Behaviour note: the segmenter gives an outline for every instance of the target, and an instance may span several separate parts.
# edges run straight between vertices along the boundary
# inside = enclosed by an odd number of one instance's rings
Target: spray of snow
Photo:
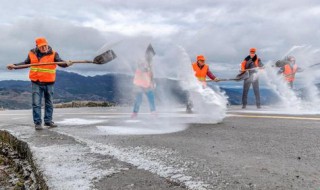
[[[218,86],[214,86],[213,88],[208,88],[210,87],[203,88],[202,84],[197,80],[191,67],[191,60],[182,47],[179,47],[178,51],[179,51],[181,55],[179,61],[181,63],[179,67],[180,67],[179,71],[178,76],[181,82],[181,86],[188,92],[194,108],[194,110],[198,115],[195,122],[206,123],[216,123],[221,122],[226,115],[227,103],[227,98],[225,94],[221,92]]]
[[[269,63],[266,64],[265,68],[265,72],[261,73],[267,78],[266,82],[269,88],[271,88],[276,95],[280,98],[280,102],[277,102],[277,104],[272,106],[274,106],[280,108],[288,112],[294,113],[295,112],[299,112],[301,109],[301,101],[294,92],[289,87],[281,75],[277,75],[277,73],[274,69],[269,62]]]
[[[296,78],[294,84],[294,88],[290,89],[281,75],[277,75],[277,69],[271,66],[273,64],[270,62],[266,64],[266,71],[264,74],[268,87],[272,89],[278,96],[281,101],[272,107],[281,107],[283,112],[284,111],[289,114],[293,114],[300,113],[298,114],[320,113],[320,93],[319,88],[315,85],[319,85],[319,81],[320,75],[319,76],[320,66],[315,66],[315,63],[317,63],[320,52],[320,50],[314,48],[310,46],[302,45],[304,46],[294,46],[286,53],[284,57],[288,55],[292,55],[296,58],[296,62],[304,71],[296,74]]]
[[[203,89],[201,84],[197,80],[192,69],[190,56],[186,52],[183,47],[175,44],[171,42],[161,41],[147,37],[136,37],[122,40],[118,42],[105,45],[100,51],[102,52],[108,49],[112,49],[117,55],[116,64],[113,64],[113,68],[107,69],[112,72],[120,72],[132,76],[135,70],[138,61],[144,58],[146,50],[149,44],[152,44],[156,54],[153,58],[152,64],[155,78],[162,79],[166,79],[168,84],[176,83],[182,90],[190,92],[190,98],[192,99],[194,106],[194,112],[198,114],[198,117],[192,122],[216,123],[221,122],[225,116],[226,111],[227,99],[226,95],[220,91],[219,87],[209,88]],[[177,91],[178,89],[169,90],[160,85],[155,91],[157,99],[156,100],[156,107],[164,107],[167,109],[171,109],[178,106],[186,106],[181,104],[181,97],[176,98],[178,96],[171,91]],[[131,93],[125,90],[120,89],[128,86],[127,82],[123,84],[120,79],[118,86],[119,90],[127,95]],[[134,93],[132,93],[131,99],[134,100]],[[142,102],[145,104],[148,102]]]

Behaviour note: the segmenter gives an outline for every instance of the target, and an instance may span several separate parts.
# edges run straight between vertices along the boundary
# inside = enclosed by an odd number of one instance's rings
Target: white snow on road
[[[137,123],[141,122],[141,120],[125,120],[126,123]]]
[[[101,116],[93,116],[96,118],[130,118],[130,115],[128,114],[122,114],[122,113],[119,115],[117,115],[113,114],[115,115]]]
[[[106,122],[109,120],[101,120],[89,119],[73,118],[67,118],[69,119],[65,119],[61,121],[57,121],[56,123],[58,124],[67,125],[87,125],[96,124]]]
[[[93,182],[97,181],[103,177],[117,173],[122,170],[126,170],[126,168],[116,168],[116,166],[107,169],[99,167],[97,164],[99,162],[104,162],[104,160],[100,160],[96,159],[92,156],[85,156],[89,151],[88,147],[80,145],[68,145],[64,144],[63,146],[59,145],[55,145],[43,147],[32,147],[32,150],[35,151],[34,156],[39,164],[41,169],[47,178],[48,178],[47,183],[49,189],[60,190],[78,189],[79,190],[89,190],[94,189]]]
[[[192,170],[193,162],[189,161],[185,158],[180,157],[177,152],[166,148],[153,148],[145,146],[137,147],[130,147],[124,148],[120,147],[110,144],[99,143],[92,140],[69,134],[59,131],[56,132],[75,138],[74,139],[82,144],[86,144],[90,149],[92,153],[97,153],[97,154],[113,156],[114,158],[124,162],[129,163],[135,166],[139,169],[143,169],[151,172],[160,176],[171,180],[177,182],[185,184],[188,189],[195,190],[206,190],[210,185],[202,181],[198,177],[200,176],[192,176],[188,175],[188,170]]]
[[[114,135],[138,135],[157,134],[161,134],[172,133],[184,130],[188,127],[186,126],[181,125],[179,126],[161,126],[155,125],[157,126],[152,125],[149,125],[145,126],[97,126],[97,129],[107,134]]]

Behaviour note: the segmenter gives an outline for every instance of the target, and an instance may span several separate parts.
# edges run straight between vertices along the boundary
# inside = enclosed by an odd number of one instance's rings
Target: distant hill
[[[116,104],[132,105],[134,98],[134,89],[132,83],[132,76],[121,74],[108,74],[99,76],[89,77],[84,76],[74,73],[57,70],[57,79],[54,92],[54,103],[61,103],[75,101],[105,101]],[[0,107],[8,109],[27,109],[31,108],[31,84],[29,81],[8,80],[4,81],[0,81]],[[166,79],[156,79],[157,88],[156,89],[156,102],[163,104],[169,104],[173,101],[183,103],[186,101],[186,93],[182,90],[177,81]],[[230,104],[235,105],[241,104],[242,89],[232,88],[221,88],[229,97]],[[276,97],[269,89],[261,89],[261,98],[262,104],[269,104],[277,101]],[[254,104],[254,97],[251,89],[250,91],[248,101],[249,104]]]
[[[221,90],[225,91],[227,96],[229,97],[229,103],[232,105],[241,105],[242,99],[242,88],[221,88]],[[267,89],[262,89],[264,88],[260,89],[260,100],[263,105],[275,103],[280,100],[278,98],[271,90]],[[250,89],[248,95],[248,104],[250,105],[254,105],[255,103],[255,99],[254,94],[252,89]]]
[[[121,74],[108,74],[100,76],[88,77],[74,73],[57,70],[57,79],[54,88],[54,103],[59,103],[75,101],[105,101],[116,104],[129,104],[131,105],[134,99],[134,90],[132,82],[132,76]],[[31,108],[31,82],[27,81],[9,80],[0,81],[0,107],[8,109],[27,109]],[[161,94],[163,92],[167,92],[173,94],[172,98],[182,102],[185,100],[185,94],[179,86],[176,81],[165,79],[156,79],[157,87],[157,94]],[[161,99],[156,97],[158,102],[167,103],[171,100]]]

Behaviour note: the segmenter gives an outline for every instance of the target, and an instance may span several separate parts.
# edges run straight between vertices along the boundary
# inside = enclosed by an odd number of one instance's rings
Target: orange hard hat
[[[43,37],[38,37],[40,38],[36,38],[35,43],[36,41],[36,46],[39,47],[46,45],[48,45],[48,44],[47,40]]]
[[[201,60],[204,61],[205,61],[205,57],[202,55],[198,55],[197,57],[197,61]]]
[[[257,49],[255,48],[250,48],[250,52],[254,52],[255,53]]]

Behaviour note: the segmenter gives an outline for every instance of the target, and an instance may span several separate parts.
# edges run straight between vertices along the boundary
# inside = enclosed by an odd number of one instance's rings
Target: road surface
[[[32,122],[31,110],[0,111],[0,129],[7,131],[29,144],[34,155],[35,159],[46,179],[50,189],[134,189],[139,190],[162,189],[194,189],[198,190],[217,189],[320,189],[320,114],[300,115],[287,115],[265,109],[258,110],[252,107],[246,110],[242,110],[236,107],[230,108],[225,119],[220,124],[201,123],[194,123],[197,114],[187,114],[179,110],[174,110],[159,112],[157,117],[144,112],[137,118],[131,119],[128,108],[89,108],[55,109],[54,120],[60,127],[35,131]]]

